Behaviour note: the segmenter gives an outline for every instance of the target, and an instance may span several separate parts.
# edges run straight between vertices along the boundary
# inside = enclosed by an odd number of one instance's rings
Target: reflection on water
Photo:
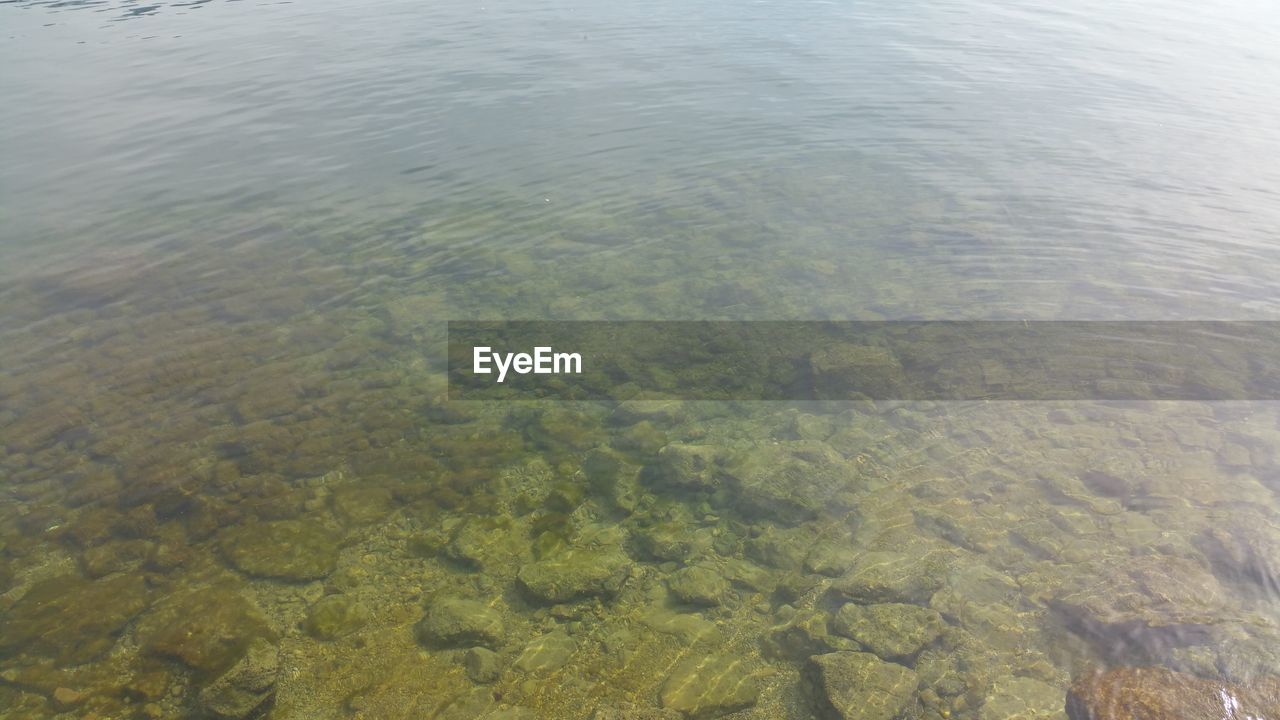
[[[2,4],[0,145],[0,491],[0,717],[624,718],[1127,718],[1137,706],[1205,718],[1230,703],[1238,717],[1280,714],[1280,407],[1273,403],[447,403],[442,321],[452,318],[680,319],[1274,317],[1278,179],[1265,151],[1277,145],[1264,79],[1278,61],[1263,31],[1272,10],[1244,2],[1155,10],[1121,4],[896,3],[885,7],[686,4],[612,8],[543,3],[203,4],[23,2]]]

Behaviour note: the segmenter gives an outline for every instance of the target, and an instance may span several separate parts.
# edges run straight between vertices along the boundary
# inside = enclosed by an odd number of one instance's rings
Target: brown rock
[[[1068,692],[1066,710],[1070,720],[1186,720],[1266,718],[1280,717],[1280,678],[1267,678],[1248,686],[1236,685],[1154,667],[1143,668],[1121,667],[1102,672],[1089,673],[1077,679]]]
[[[75,690],[65,687],[57,687],[52,694],[52,699],[56,708],[63,711],[71,709],[80,703],[84,698],[83,694]]]

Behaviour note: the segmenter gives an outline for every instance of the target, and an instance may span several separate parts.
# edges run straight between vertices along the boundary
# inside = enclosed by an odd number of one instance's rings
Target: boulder
[[[815,683],[820,690],[819,703],[825,716],[839,720],[894,720],[902,715],[914,698],[918,682],[916,674],[906,667],[884,661],[869,653],[842,651],[810,657],[810,667]]]

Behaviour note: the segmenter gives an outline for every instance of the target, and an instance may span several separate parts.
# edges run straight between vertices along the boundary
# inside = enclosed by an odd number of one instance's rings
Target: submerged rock
[[[729,583],[714,567],[706,565],[697,565],[675,571],[667,582],[672,592],[681,602],[696,605],[712,606],[719,605],[729,591]]]
[[[936,611],[913,605],[890,603],[864,606],[851,603],[842,606],[831,621],[835,632],[852,639],[874,654],[885,660],[908,659],[916,655],[922,648],[931,643],[943,632],[944,624],[941,617]]]
[[[38,582],[0,618],[0,653],[19,651],[51,657],[59,665],[79,665],[104,654],[113,646],[119,633],[129,621],[147,606],[146,582],[138,575],[119,575],[96,581],[88,581],[75,576],[61,576]]]
[[[729,481],[734,491],[732,498],[734,508],[747,515],[793,525],[816,518],[821,511],[844,506],[844,497],[858,482],[857,466],[847,462],[830,447],[820,442],[794,441],[761,445],[735,458],[728,470]]]
[[[1185,645],[1190,637],[1207,636],[1209,626],[1230,620],[1238,611],[1212,574],[1194,560],[1176,557],[1149,555],[1129,559],[1104,567],[1077,568],[1078,576],[1068,569],[1068,576],[1049,601],[1064,616],[1070,627],[1096,643],[1105,654],[1120,656],[1140,650],[1158,653],[1171,645]]]
[[[663,708],[679,711],[692,720],[706,720],[754,705],[759,695],[758,683],[743,659],[730,656],[711,655],[703,657],[692,657],[678,663],[660,689],[660,699]]]
[[[442,598],[432,602],[425,615],[415,626],[415,633],[419,642],[430,647],[456,647],[479,646],[496,649],[502,645],[505,637],[505,629],[501,615],[493,608],[481,602],[458,598]]]
[[[667,484],[685,488],[713,490],[719,487],[723,478],[723,469],[721,465],[725,453],[720,448],[706,445],[693,445],[678,443],[670,443],[658,452],[658,475]]]
[[[914,672],[903,666],[883,661],[869,653],[843,651],[810,657],[811,671],[821,692],[820,704],[826,716],[838,720],[893,720],[900,717],[914,698],[918,680]]]
[[[199,697],[203,709],[212,716],[229,720],[249,717],[274,695],[276,679],[279,665],[277,648],[265,639],[258,638],[253,641],[240,661],[202,690]]]
[[[144,652],[178,660],[209,678],[224,671],[240,659],[253,641],[260,638],[274,641],[276,637],[260,610],[241,594],[223,585],[208,588],[192,589],[171,596],[160,602],[152,611],[138,621],[137,636]]]
[[[760,641],[762,651],[766,657],[780,658],[799,662],[811,656],[824,654],[839,650],[858,650],[860,645],[844,637],[832,635],[828,630],[828,619],[825,613],[815,610],[808,610],[794,613],[781,624],[774,627]]]
[[[636,530],[634,543],[643,555],[659,560],[685,562],[711,545],[710,539],[690,525],[676,521],[666,521]]]
[[[468,650],[464,658],[464,664],[467,675],[473,682],[485,684],[495,681],[501,675],[501,657],[495,652],[483,647],[475,647]]]
[[[848,573],[835,581],[832,587],[834,591],[851,599],[867,602],[889,602],[917,604],[927,601],[933,592],[941,588],[946,567],[945,557],[937,552],[927,552],[920,554],[885,551],[865,552],[859,556]]]
[[[224,531],[221,541],[221,548],[231,566],[250,576],[297,581],[320,579],[331,573],[336,567],[339,548],[339,537],[318,523],[304,520],[284,520],[235,526]]]
[[[333,595],[322,598],[309,608],[304,627],[308,634],[315,638],[323,640],[332,640],[349,634],[364,626],[368,622],[370,615],[368,608],[358,601],[346,595]]]
[[[990,695],[979,711],[979,720],[1064,720],[1066,716],[1063,710],[1063,700],[1064,694],[1061,688],[1036,679],[1024,677],[1012,677],[995,681]]]
[[[873,399],[892,397],[907,385],[906,375],[897,357],[887,347],[850,343],[838,343],[814,352],[808,358],[809,371],[815,394],[821,397],[836,400],[868,397]]]
[[[524,672],[546,672],[558,669],[565,664],[577,649],[577,643],[564,631],[556,630],[540,637],[529,643],[515,662],[515,667]]]
[[[595,596],[610,598],[619,591],[630,574],[631,560],[620,548],[612,546],[571,548],[545,559],[522,567],[517,576],[519,583],[528,594],[539,601],[554,604]]]
[[[1252,582],[1273,593],[1280,591],[1280,529],[1262,517],[1238,517],[1233,525],[1216,525],[1206,530],[1196,543],[1205,553],[1218,575],[1230,580],[1240,580]]]
[[[1067,695],[1066,711],[1070,720],[1193,720],[1225,718],[1229,720],[1266,719],[1280,717],[1280,679],[1273,677],[1264,678],[1249,686],[1234,685],[1154,667],[1139,668],[1123,667],[1101,672],[1088,673],[1075,680]]]

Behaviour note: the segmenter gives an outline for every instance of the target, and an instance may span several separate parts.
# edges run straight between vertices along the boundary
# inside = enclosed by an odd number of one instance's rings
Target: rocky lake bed
[[[762,226],[749,216],[731,232],[643,245],[628,261],[580,253],[585,238],[609,237],[606,219],[564,223],[531,253],[480,251],[403,263],[355,239],[385,235],[433,244],[506,228],[505,219],[467,212],[447,228],[371,220],[337,234],[323,232],[324,217],[291,229],[308,247],[262,245],[230,232],[224,244],[142,270],[107,253],[1,283],[0,411],[0,718],[547,719],[1130,720],[1117,688],[1170,720],[1224,692],[1253,715],[1275,713],[1274,677],[1280,674],[1280,412],[1273,403],[931,402],[449,402],[441,359],[442,317],[485,317],[516,303],[550,317],[701,316],[733,319],[787,278],[806,278],[802,291],[775,297],[772,318],[843,306],[878,291],[850,279],[862,265],[815,243],[736,273],[727,260],[772,236],[823,236],[805,225]],[[875,226],[881,198],[868,186],[848,211]],[[690,199],[690,207],[716,207],[744,190],[733,186]],[[908,315],[931,301],[910,293],[883,299]],[[678,207],[654,222],[679,229]]]

